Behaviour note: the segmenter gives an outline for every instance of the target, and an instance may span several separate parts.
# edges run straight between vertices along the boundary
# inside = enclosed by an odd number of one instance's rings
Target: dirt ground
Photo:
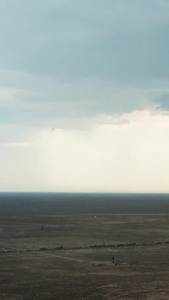
[[[102,212],[98,209],[86,211],[70,210],[60,211],[54,201],[51,210],[46,210],[48,200],[43,200],[45,204],[41,208],[41,201],[33,210],[35,198],[31,203],[31,207],[25,206],[24,198],[21,204],[11,204],[3,198],[0,203],[0,299],[7,300],[52,299],[64,300],[89,299],[105,300],[114,299],[169,299],[169,289],[169,211],[169,200],[165,199],[165,210],[157,213],[157,205],[161,206],[161,200],[155,201],[156,209],[147,210],[145,205],[144,210],[135,212],[130,202],[130,209],[125,214],[121,205],[121,213],[114,212],[113,205],[108,209]],[[108,206],[113,202],[115,208],[116,202],[104,200],[104,204]],[[116,259],[112,264],[112,257]],[[52,202],[48,201],[49,207]]]

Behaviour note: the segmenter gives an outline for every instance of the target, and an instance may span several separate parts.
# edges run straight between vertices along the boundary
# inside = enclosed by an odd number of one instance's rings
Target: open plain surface
[[[99,300],[120,299],[168,299],[169,289],[169,195],[106,194],[14,194],[0,193],[0,299],[11,300],[70,299],[95,299]],[[114,255],[116,263],[111,263]]]

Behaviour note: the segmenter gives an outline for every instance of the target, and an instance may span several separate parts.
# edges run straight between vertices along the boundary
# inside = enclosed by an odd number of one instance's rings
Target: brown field
[[[13,300],[68,299],[93,299],[101,300],[118,299],[169,299],[169,195],[86,195],[14,194],[0,194],[0,299]],[[116,263],[111,263],[114,255]]]

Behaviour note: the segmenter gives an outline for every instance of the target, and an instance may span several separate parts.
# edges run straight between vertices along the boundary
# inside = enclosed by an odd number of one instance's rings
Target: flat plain
[[[9,300],[49,299],[53,300],[74,299],[92,300],[127,299],[169,299],[169,198],[168,194],[59,194],[48,194],[0,193],[0,299]],[[112,264],[112,257],[116,259]]]

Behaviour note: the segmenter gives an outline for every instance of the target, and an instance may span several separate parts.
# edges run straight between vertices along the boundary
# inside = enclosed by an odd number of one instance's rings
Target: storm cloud
[[[145,139],[142,139],[142,132],[138,129],[138,139],[136,130],[133,135],[131,129],[133,116],[137,116],[138,120],[134,123],[137,128],[141,128],[148,115],[147,131],[151,132],[151,125],[154,129],[161,146],[158,155],[168,145],[166,139],[168,127],[169,63],[168,55],[169,51],[169,2],[164,0],[144,1],[118,0],[99,1],[51,0],[32,0],[28,1],[14,0],[0,1],[0,34],[1,40],[0,63],[0,129],[4,168],[9,168],[8,162],[10,155],[12,160],[20,161],[17,153],[21,151],[23,159],[28,159],[30,168],[35,169],[33,161],[40,148],[35,146],[38,141],[47,158],[47,153],[51,153],[45,146],[44,140],[51,145],[52,149],[56,149],[58,144],[54,142],[52,136],[57,140],[58,131],[60,144],[63,138],[70,142],[63,143],[68,150],[71,143],[77,148],[78,142],[88,151],[90,138],[98,135],[104,144],[104,135],[108,136],[105,144],[108,149],[118,148],[122,161],[126,159],[126,168],[123,173],[122,166],[119,172],[124,175],[129,169],[129,163],[132,159],[129,150],[123,155],[125,135],[121,132],[125,131],[129,141],[131,134],[133,149],[144,157],[144,151],[149,151],[147,146],[143,150],[139,150],[137,142],[139,138],[147,145],[146,135],[146,128],[144,128]],[[101,153],[105,153],[104,148],[100,153],[96,145],[98,140],[94,146],[98,165]],[[165,132],[162,140],[156,126],[154,120],[158,120],[161,131]],[[134,175],[139,164],[135,157],[133,165]],[[43,155],[39,158],[44,169],[46,165]],[[107,188],[104,179],[102,190],[111,190],[111,186]],[[68,168],[71,174],[72,165],[67,162]],[[65,177],[65,169],[60,167],[60,171]],[[107,166],[107,172],[112,174],[109,178],[115,178]],[[60,156],[63,163],[66,152],[62,157],[60,149]],[[101,164],[103,168],[107,164],[104,159]],[[112,190],[119,190],[120,183]],[[120,142],[116,137],[118,133],[121,137]],[[156,148],[155,138],[152,143]],[[82,189],[88,190],[79,183]],[[152,166],[156,160],[154,155]],[[72,150],[70,157],[75,155]],[[168,171],[164,167],[166,176]],[[152,138],[150,133],[147,138]],[[87,169],[83,173],[88,174]],[[97,179],[100,185],[101,179]],[[168,157],[166,153],[166,162]]]

